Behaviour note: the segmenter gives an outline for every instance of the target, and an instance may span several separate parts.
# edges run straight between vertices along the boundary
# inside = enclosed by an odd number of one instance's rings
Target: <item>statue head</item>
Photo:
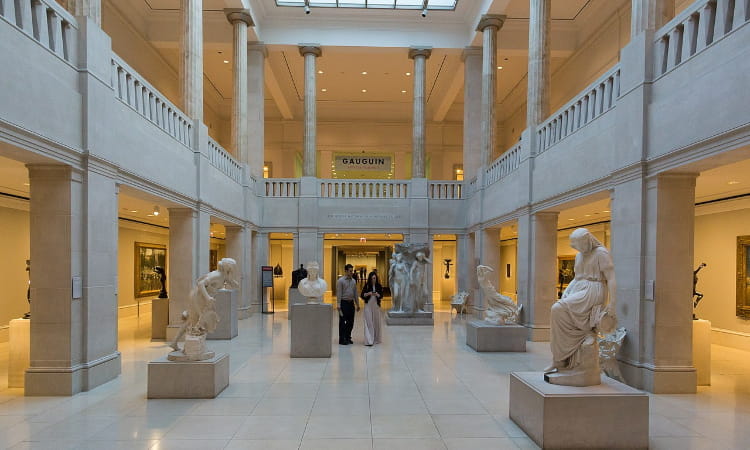
[[[314,261],[312,261],[307,263],[307,271],[308,275],[307,278],[311,280],[317,280],[319,277],[319,266],[318,262]]]
[[[485,275],[490,272],[491,272],[495,271],[490,267],[485,265],[478,265],[476,269],[477,277],[480,279],[484,279]]]
[[[585,228],[578,228],[571,233],[570,238],[570,246],[576,250],[583,253],[587,253],[593,250],[597,247],[601,247],[602,245],[590,231]]]

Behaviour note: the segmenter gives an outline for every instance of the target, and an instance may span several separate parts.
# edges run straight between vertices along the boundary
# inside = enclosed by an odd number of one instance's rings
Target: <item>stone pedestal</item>
[[[544,381],[542,372],[512,372],[510,378],[509,416],[536,444],[543,448],[649,448],[649,400],[646,394],[607,377],[602,377],[602,385],[583,387],[562,386],[549,384]]]
[[[147,398],[214,398],[228,386],[229,376],[229,356],[222,352],[211,359],[202,361],[169,361],[166,356],[157,359],[148,363],[148,377]]]
[[[466,344],[477,352],[526,352],[526,339],[528,332],[525,327],[518,325],[495,325],[479,320],[470,320],[466,326]]]
[[[697,379],[697,385],[704,386],[711,384],[711,322],[707,320],[698,319],[700,320],[693,320],[693,333],[692,337],[693,351],[693,363],[696,369]]]
[[[168,325],[169,315],[169,298],[154,298],[152,301],[152,309],[151,313],[152,317],[152,323],[151,340],[162,340],[166,339],[167,335],[166,329]]]
[[[9,325],[9,348],[8,371],[8,388],[23,388],[25,384],[25,371],[30,365],[30,319],[12,319]]]
[[[215,330],[207,335],[207,339],[211,340],[226,339],[232,339],[238,335],[238,318],[237,314],[238,302],[237,290],[220,289],[215,296],[215,309],[220,319]]]
[[[302,304],[307,303],[307,298],[302,295],[297,288],[289,288],[288,303],[289,307],[288,312],[288,320],[291,320],[292,316],[292,310],[293,310],[292,306],[296,304]]]
[[[390,326],[415,325],[424,326],[434,326],[433,312],[421,312],[409,313],[388,311],[386,315],[386,324]]]
[[[291,347],[290,354],[292,358],[330,358],[332,351],[332,305],[312,303],[291,305],[289,309],[294,311],[291,323]]]

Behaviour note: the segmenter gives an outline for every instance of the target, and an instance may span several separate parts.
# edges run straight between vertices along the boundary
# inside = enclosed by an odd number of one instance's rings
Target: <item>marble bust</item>
[[[307,277],[299,281],[298,288],[299,292],[304,296],[308,298],[308,303],[322,303],[324,294],[327,290],[328,286],[326,281],[319,277],[319,264],[315,261],[307,263]]]

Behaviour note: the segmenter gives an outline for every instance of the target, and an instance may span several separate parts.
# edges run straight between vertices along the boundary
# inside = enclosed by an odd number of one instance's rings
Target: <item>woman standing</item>
[[[367,281],[361,293],[361,298],[365,301],[364,314],[364,337],[365,345],[370,346],[381,342],[381,327],[380,306],[383,293],[383,289],[380,283],[376,272],[371,272],[368,277]]]

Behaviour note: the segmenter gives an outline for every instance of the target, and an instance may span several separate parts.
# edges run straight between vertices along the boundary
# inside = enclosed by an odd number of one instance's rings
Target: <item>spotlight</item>
[[[421,15],[423,18],[426,17],[427,13],[427,8],[424,8],[421,13]]]
[[[154,206],[153,214],[154,216],[158,216],[160,213],[160,207],[158,206]]]
[[[309,14],[308,15],[311,13],[311,9],[310,9],[309,5],[305,5],[304,8],[305,14]]]

